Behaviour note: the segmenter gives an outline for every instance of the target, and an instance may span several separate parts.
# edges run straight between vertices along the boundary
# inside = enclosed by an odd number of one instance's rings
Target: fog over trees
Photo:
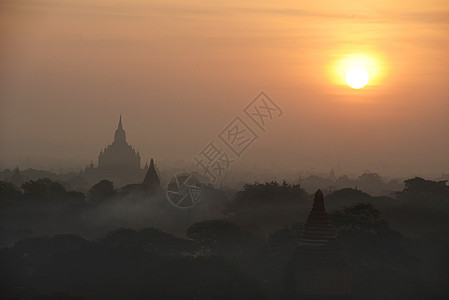
[[[298,184],[283,182],[272,182],[245,184],[240,190],[220,189],[204,185],[201,201],[191,209],[179,209],[169,203],[163,190],[156,193],[149,193],[134,186],[117,189],[111,181],[103,180],[93,185],[85,192],[69,190],[60,182],[46,178],[26,181],[19,186],[7,181],[0,181],[0,223],[1,230],[0,270],[2,298],[83,299],[113,298],[240,299],[277,299],[288,296],[285,291],[287,269],[295,255],[307,217],[312,207],[313,197]],[[442,299],[449,296],[449,186],[443,181],[434,181],[421,178],[411,178],[404,181],[403,188],[385,196],[373,196],[358,187],[338,189],[326,192],[324,203],[337,236],[338,245],[344,260],[352,269],[352,299]]]

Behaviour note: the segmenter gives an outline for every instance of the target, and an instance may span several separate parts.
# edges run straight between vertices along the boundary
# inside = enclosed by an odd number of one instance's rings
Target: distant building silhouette
[[[151,158],[149,167],[143,182],[142,185],[143,183],[144,188],[150,189],[159,188],[160,186],[160,180],[156,172],[153,159]]]
[[[147,163],[143,169],[140,167],[141,159],[139,152],[135,150],[132,146],[127,143],[125,130],[123,128],[121,115],[114,136],[114,141],[102,150],[100,152],[98,156],[98,165],[96,168],[92,161],[89,166],[84,170],[84,174],[89,183],[95,183],[103,179],[107,179],[112,181],[117,185],[122,185],[141,181],[148,169],[148,165]]]
[[[18,187],[20,187],[25,181],[25,180],[20,171],[18,167],[19,166],[17,166],[14,171],[14,172],[9,179],[9,181]]]
[[[122,187],[119,191],[120,195],[124,196],[132,193],[136,194],[145,195],[156,195],[161,192],[160,185],[160,180],[155,167],[153,158],[151,159],[149,168],[147,165],[147,172],[144,179],[142,183],[136,184],[129,184]]]
[[[103,170],[107,172],[113,172],[127,170],[140,170],[140,162],[141,158],[139,152],[136,152],[134,148],[127,143],[126,138],[126,134],[123,128],[122,124],[121,115],[120,118],[117,130],[116,129],[113,143],[100,152],[98,159],[98,169]]]
[[[351,272],[348,265],[344,262],[336,240],[336,234],[332,226],[325,210],[323,193],[319,189],[315,195],[313,206],[304,227],[300,237],[300,241],[295,254],[291,262],[287,268],[285,280],[286,294],[287,298],[304,299],[324,299],[328,300],[333,299],[351,299]]]

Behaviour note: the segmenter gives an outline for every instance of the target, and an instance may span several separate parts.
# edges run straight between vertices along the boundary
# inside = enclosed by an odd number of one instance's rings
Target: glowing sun
[[[369,75],[367,71],[363,68],[359,67],[354,67],[350,69],[349,69],[347,73],[346,74],[346,82],[351,88],[355,89],[359,89],[365,87],[369,80]]]

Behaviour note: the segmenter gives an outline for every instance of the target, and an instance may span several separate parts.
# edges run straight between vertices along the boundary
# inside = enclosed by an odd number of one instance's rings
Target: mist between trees
[[[247,184],[240,190],[220,190],[204,185],[201,201],[191,209],[179,209],[168,203],[163,190],[149,192],[137,189],[115,189],[112,182],[102,181],[91,187],[88,192],[69,191],[61,184],[50,179],[38,179],[23,183],[20,188],[7,181],[0,181],[1,252],[1,293],[6,298],[43,298],[47,299],[68,298],[148,298],[221,299],[237,298],[248,299],[277,299],[284,296],[285,270],[295,252],[303,225],[311,209],[313,197],[299,185],[274,182]],[[325,205],[337,234],[337,239],[345,260],[351,265],[353,272],[353,299],[417,299],[444,298],[448,296],[449,276],[449,189],[446,182],[413,178],[405,181],[402,189],[387,196],[373,196],[359,189],[346,188],[327,192]]]

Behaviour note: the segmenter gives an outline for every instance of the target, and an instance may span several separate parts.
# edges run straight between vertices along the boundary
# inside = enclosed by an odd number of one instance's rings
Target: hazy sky
[[[436,176],[449,170],[449,1],[422,0],[416,1],[275,1],[243,1],[55,0],[1,0],[0,6],[0,168],[18,165],[22,167],[39,166],[39,161],[51,164],[61,159],[69,167],[79,168],[92,160],[96,163],[99,151],[111,141],[121,113],[128,142],[141,152],[143,160],[183,159],[188,161],[223,130],[260,91],[265,91],[284,111],[282,117],[272,122],[267,130],[238,160],[238,165],[278,166],[285,169],[327,171],[333,167],[345,172],[377,171],[387,175],[407,175]],[[364,89],[354,90],[345,85],[339,66],[344,58],[356,53],[372,60],[365,60],[371,81]]]

